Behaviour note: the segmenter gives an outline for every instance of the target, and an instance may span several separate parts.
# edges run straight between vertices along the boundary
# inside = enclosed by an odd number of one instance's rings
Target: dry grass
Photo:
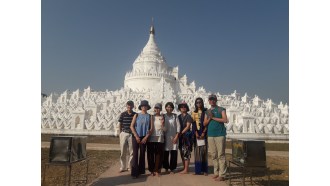
[[[270,183],[271,186],[288,186],[289,184],[289,158],[287,157],[273,156],[268,156],[266,157],[267,167],[269,167]],[[252,180],[253,185],[268,185],[268,177],[263,172],[261,173],[253,173]],[[242,175],[238,172],[236,172],[236,175],[232,181],[232,185],[242,185],[241,182]],[[251,177],[247,176],[245,178],[245,184],[247,185],[251,185],[250,178]],[[226,154],[227,161],[231,159],[231,154]],[[237,171],[238,169],[233,168],[230,170],[234,171],[234,176],[235,174],[235,170]],[[229,183],[229,181],[226,182]]]
[[[90,183],[108,169],[114,164],[118,161],[120,155],[120,151],[105,151],[87,150],[87,157],[89,157],[88,183]],[[60,186],[64,185],[65,179],[64,177],[65,173],[65,166],[49,166],[47,169],[45,181],[45,185],[56,185]],[[84,178],[86,167],[85,161],[80,163],[76,163],[72,164],[72,168],[71,185],[85,185],[86,183],[79,181],[74,180],[83,180]],[[41,148],[41,181],[45,171],[45,165],[49,160],[49,148]]]

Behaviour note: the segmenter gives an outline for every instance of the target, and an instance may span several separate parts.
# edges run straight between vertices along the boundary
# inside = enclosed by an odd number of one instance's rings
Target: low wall
[[[93,130],[81,129],[69,129],[71,130],[63,129],[41,129],[41,133],[44,134],[63,134],[80,135],[103,135],[114,136],[118,136],[115,132],[111,131],[102,130],[102,131]]]
[[[227,138],[230,139],[240,139],[257,140],[266,140],[283,141],[289,141],[289,134],[263,134],[247,133],[243,133],[237,134],[233,133],[229,133],[228,135],[227,133]]]

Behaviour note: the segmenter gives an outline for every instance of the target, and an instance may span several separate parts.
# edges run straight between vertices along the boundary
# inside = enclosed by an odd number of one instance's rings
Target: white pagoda
[[[126,102],[131,99],[135,104],[136,112],[140,101],[144,99],[148,100],[151,106],[159,102],[164,104],[169,101],[173,102],[176,106],[184,100],[189,106],[192,111],[194,108],[194,100],[198,97],[202,97],[206,107],[209,107],[207,100],[208,95],[212,93],[207,91],[202,87],[196,88],[194,80],[188,84],[188,79],[186,75],[180,76],[178,67],[171,67],[167,65],[165,57],[162,54],[155,41],[155,27],[151,26],[150,31],[149,40],[134,62],[132,70],[126,73],[124,83],[124,87],[118,90],[101,92],[94,91],[89,87],[85,89],[81,92],[79,89],[73,92],[66,91],[59,95],[54,93],[49,96],[42,95],[41,118],[41,125],[42,133],[93,135],[118,135],[117,127],[119,114],[126,109]],[[288,105],[281,102],[278,106],[270,99],[264,101],[256,95],[252,99],[246,94],[242,97],[235,91],[229,95],[221,95],[218,91],[216,94],[218,98],[218,104],[226,108],[229,121],[226,125],[228,136],[230,138],[244,138],[274,140],[288,140],[289,130],[289,110]],[[148,111],[152,114],[152,109]],[[179,112],[176,108],[174,112]]]

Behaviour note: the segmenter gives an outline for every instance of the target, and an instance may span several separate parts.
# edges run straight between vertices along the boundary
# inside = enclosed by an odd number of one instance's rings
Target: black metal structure
[[[233,165],[240,170],[240,171],[242,175],[242,185],[245,185],[245,176],[249,175],[250,177],[251,185],[252,183],[252,175],[253,177],[254,173],[261,172],[264,174],[267,174],[268,178],[268,186],[269,184],[269,169],[266,164],[266,156],[265,141],[255,140],[246,140],[243,139],[239,140],[232,140],[232,158],[233,159],[229,160],[229,165],[228,169],[229,173],[229,185],[231,185],[231,165]]]
[[[57,136],[51,138],[50,150],[49,155],[49,163],[72,163],[76,161],[82,160],[86,158],[86,149],[87,137],[85,136]]]
[[[86,163],[85,179],[81,180],[74,180],[87,183],[88,179],[89,160],[87,157],[86,147],[87,137],[85,136],[57,136],[51,138],[51,142],[49,152],[49,163],[45,164],[45,171],[43,177],[43,186],[45,183],[45,179],[48,166],[65,166],[65,176],[64,185],[70,185],[71,181],[72,165],[76,163]],[[68,176],[68,181],[66,180]],[[69,169],[69,171],[66,170]]]

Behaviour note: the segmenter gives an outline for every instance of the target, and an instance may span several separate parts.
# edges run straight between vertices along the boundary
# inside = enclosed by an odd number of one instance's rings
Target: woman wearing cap
[[[228,122],[226,113],[226,109],[217,105],[217,96],[213,94],[208,97],[211,108],[207,112],[204,122],[204,126],[207,126],[208,143],[212,158],[214,167],[214,174],[213,178],[217,181],[225,181],[225,174],[227,169],[226,162],[225,152],[226,138],[226,129],[224,123]]]
[[[196,139],[194,155],[195,159],[195,174],[200,174],[204,173],[205,176],[209,175],[208,174],[208,159],[207,138],[207,134],[206,136],[207,129],[204,125],[204,120],[206,112],[206,110],[204,107],[204,103],[202,98],[198,97],[195,101],[195,109],[192,113],[192,117],[193,121],[192,126],[193,132],[195,135]]]
[[[160,176],[162,161],[163,161],[164,147],[164,118],[162,114],[161,115],[162,106],[159,102],[154,106],[154,110],[155,114],[152,117],[152,123],[151,121],[152,126],[152,130],[151,134],[147,143],[147,149],[148,169],[153,177],[155,174],[156,176]]]
[[[134,115],[134,116],[130,127],[134,136],[132,139],[133,149],[133,157],[131,175],[133,178],[137,178],[140,174],[145,174],[145,156],[146,146],[147,140],[150,135],[150,131],[153,131],[152,127],[150,114],[146,112],[151,108],[147,100],[142,100],[138,108],[142,112]]]
[[[193,135],[191,130],[190,129],[190,125],[191,127],[192,120],[191,116],[187,113],[189,110],[188,104],[184,102],[178,105],[178,107],[181,113],[178,117],[179,119],[181,131],[180,133],[179,144],[180,153],[184,168],[180,173],[183,174],[187,174],[188,172],[189,164],[191,156],[192,149],[193,143]]]
[[[176,114],[172,113],[174,109],[174,104],[171,102],[167,102],[165,105],[166,112],[168,113],[164,114],[165,130],[165,147],[163,165],[163,166],[168,174],[168,169],[172,170],[171,171],[171,174],[174,174],[174,170],[176,169],[177,165],[177,157],[178,151],[177,153],[178,147],[178,141],[180,129],[180,124],[178,118]],[[170,159],[170,163],[169,160],[169,155],[171,156]]]

